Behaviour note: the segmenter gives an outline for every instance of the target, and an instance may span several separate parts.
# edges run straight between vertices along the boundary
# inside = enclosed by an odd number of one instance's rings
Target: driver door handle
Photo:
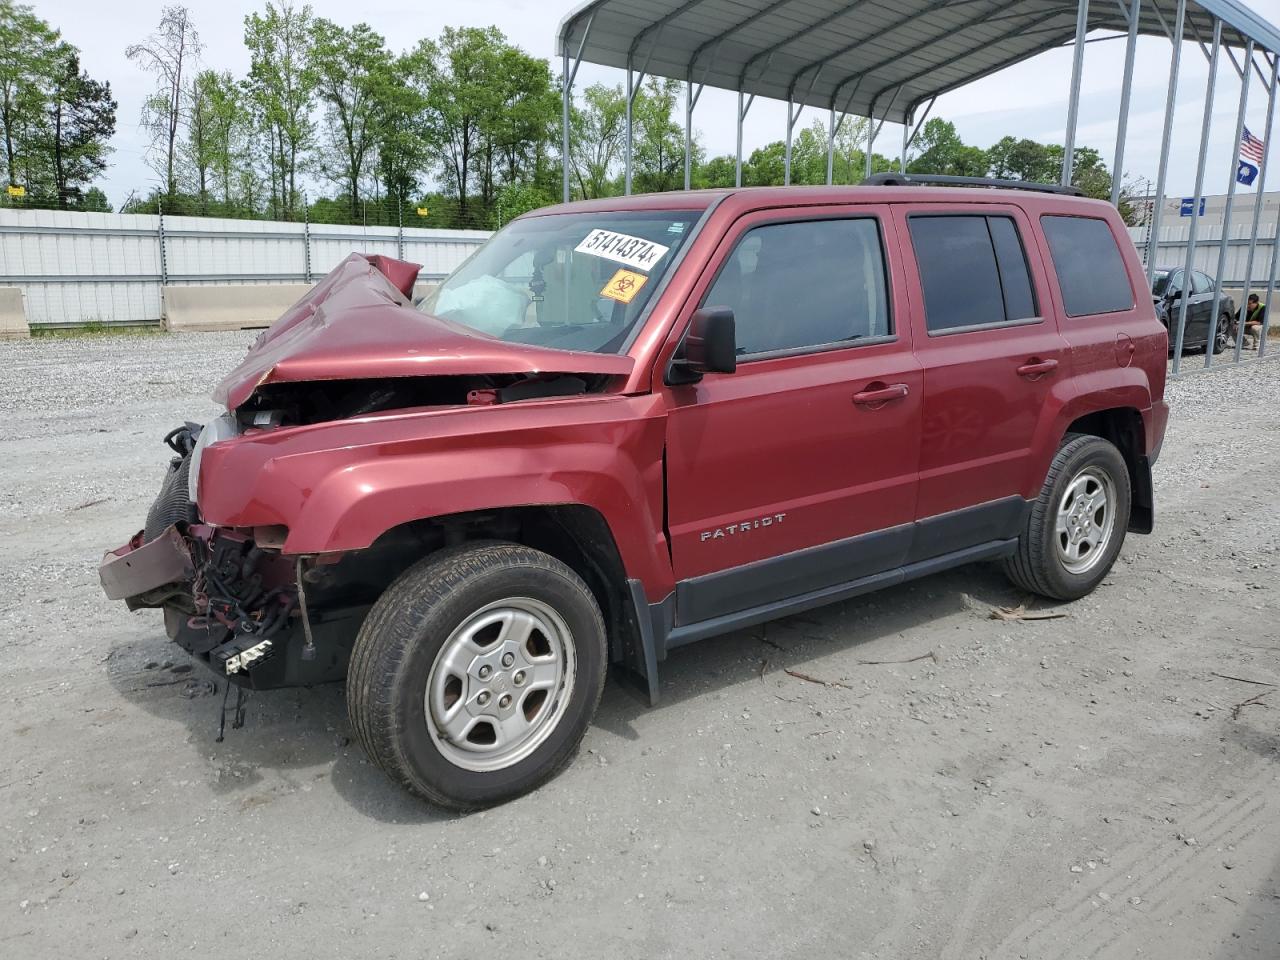
[[[1058,361],[1054,359],[1039,359],[1033,358],[1017,368],[1018,375],[1030,379],[1036,379],[1054,371],[1058,365]]]
[[[894,400],[905,398],[909,392],[908,387],[905,383],[887,384],[875,382],[853,396],[853,402],[858,405],[876,408]]]

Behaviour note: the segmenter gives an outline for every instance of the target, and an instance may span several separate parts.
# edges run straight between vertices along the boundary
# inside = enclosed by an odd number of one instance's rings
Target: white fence
[[[1252,221],[1234,222],[1228,235],[1226,254],[1221,276],[1218,276],[1218,263],[1222,225],[1202,223],[1198,226],[1193,268],[1216,278],[1224,287],[1238,289],[1244,285]],[[1190,220],[1169,224],[1167,219],[1162,223],[1160,243],[1153,244],[1156,266],[1182,268],[1185,263]],[[1264,219],[1260,222],[1249,287],[1261,295],[1266,288],[1271,267],[1276,224],[1274,220],[1269,222]],[[1147,227],[1130,227],[1129,233],[1145,263],[1149,262],[1146,247],[1149,241]]]
[[[224,284],[306,282],[317,280],[353,251],[387,255],[422,265],[421,279],[440,279],[462,262],[489,234],[483,231],[329,225],[211,218],[0,209],[0,286],[17,286],[24,294],[27,320],[32,326],[95,322],[147,322],[161,319],[163,284]]]

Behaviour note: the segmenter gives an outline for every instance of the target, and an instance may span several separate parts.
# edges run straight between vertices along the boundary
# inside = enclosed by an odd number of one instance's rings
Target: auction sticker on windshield
[[[601,229],[594,229],[575,247],[575,252],[588,254],[621,263],[638,270],[649,271],[668,252],[669,247],[641,238]]]

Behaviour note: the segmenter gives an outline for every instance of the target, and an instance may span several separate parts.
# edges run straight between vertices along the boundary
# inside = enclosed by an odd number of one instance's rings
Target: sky
[[[145,195],[160,180],[145,162],[147,138],[139,126],[143,101],[154,81],[124,57],[124,49],[152,31],[159,19],[161,2],[116,4],[93,0],[26,0],[82,52],[82,65],[94,79],[109,81],[119,104],[112,165],[101,182],[114,206],[134,192]],[[1061,144],[1064,136],[1072,53],[1069,47],[1057,49],[941,97],[930,115],[952,120],[964,142],[985,148],[1006,134]],[[579,0],[469,0],[448,4],[440,0],[364,0],[356,7],[338,0],[310,0],[315,13],[345,25],[361,18],[382,34],[396,52],[413,46],[420,37],[437,35],[444,26],[497,26],[512,42],[538,57],[553,58],[557,24]],[[1166,39],[1141,37],[1138,42],[1125,165],[1126,178],[1155,178],[1167,89],[1170,47]],[[1096,147],[1111,166],[1124,53],[1123,39],[1087,44],[1077,144]],[[1208,63],[1195,46],[1186,45],[1183,54],[1167,193],[1174,196],[1192,193]],[[249,66],[242,40],[244,16],[265,4],[219,0],[186,0],[204,47],[202,64],[242,76]],[[1235,72],[1223,57],[1210,138],[1206,194],[1226,192],[1239,88]],[[706,89],[695,110],[694,124],[710,156],[734,151],[736,94]],[[785,103],[757,100],[744,127],[744,153],[785,135]],[[596,82],[623,83],[624,72],[584,63],[577,76],[576,90]],[[1246,124],[1260,138],[1264,127],[1266,102],[1255,77]],[[876,144],[880,152],[896,155],[903,128],[886,123]],[[1272,23],[1280,22],[1280,0],[1251,0],[1246,4]],[[799,120],[803,126],[826,114],[810,107]]]

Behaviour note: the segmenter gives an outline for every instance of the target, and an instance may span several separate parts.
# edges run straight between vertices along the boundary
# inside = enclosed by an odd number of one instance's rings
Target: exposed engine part
[[[273,650],[272,640],[262,640],[236,652],[231,652],[240,642],[234,641],[222,645],[214,654],[214,662],[222,662],[225,674],[229,675],[249,668],[256,662],[266,658]]]
[[[307,603],[303,558],[298,556],[296,563],[296,586],[305,640],[301,655],[303,660],[315,660],[316,651]]]
[[[163,438],[165,443],[180,457],[187,457],[195,447],[197,438],[201,430],[201,425],[191,422],[187,422],[173,430]]]
[[[245,717],[245,704],[250,693],[242,687],[237,687],[237,692],[232,724],[232,729],[238,729],[244,727]],[[227,711],[227,703],[232,685],[228,683],[226,686],[220,712],[218,732],[216,742],[220,743],[224,741]]]
[[[211,663],[226,675],[248,670],[275,653],[274,637],[287,627],[300,599],[290,565],[277,554],[264,551],[244,537],[220,531],[196,549],[196,578],[193,586],[196,614],[188,619],[189,627],[205,629],[209,638],[207,648]]]

